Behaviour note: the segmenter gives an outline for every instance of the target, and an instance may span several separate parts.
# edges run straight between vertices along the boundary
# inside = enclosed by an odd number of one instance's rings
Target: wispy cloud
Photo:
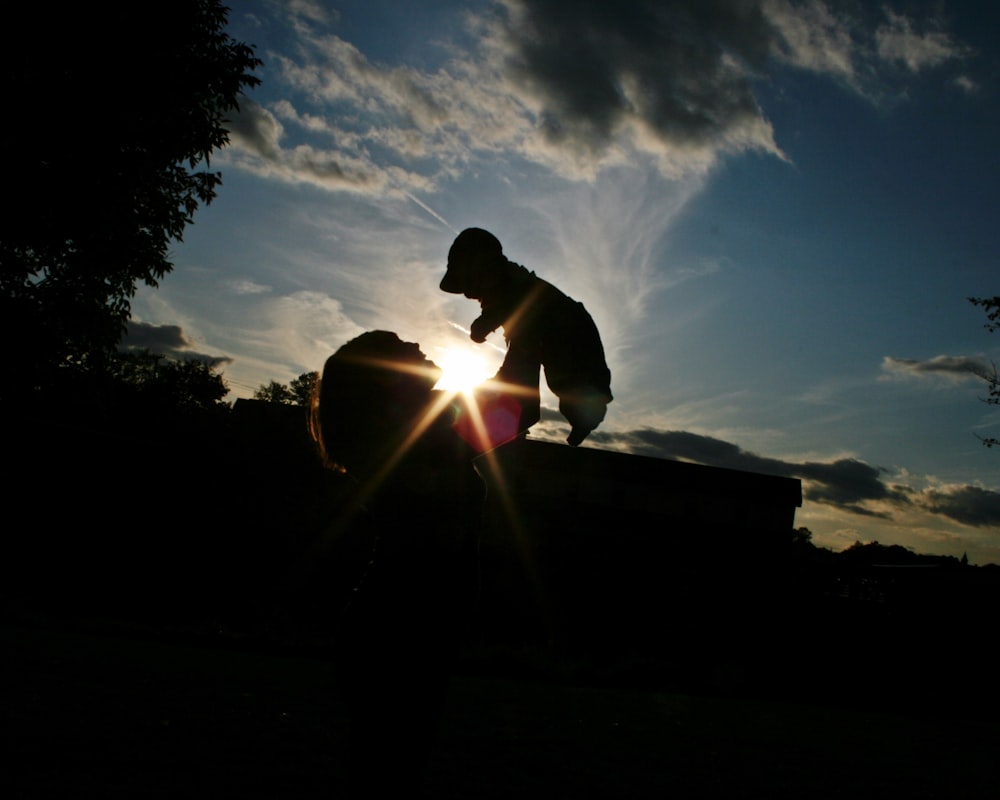
[[[880,98],[894,79],[893,68],[900,68],[912,75],[968,59],[974,52],[947,31],[942,21],[932,16],[920,19],[893,10],[888,6],[851,6],[818,0],[763,0],[761,8],[777,34],[771,45],[779,60],[797,68],[827,76],[871,100]],[[965,91],[974,83],[967,75],[955,84]]]
[[[625,371],[630,360],[618,357],[635,344],[635,337],[644,335],[641,325],[659,292],[714,274],[720,267],[713,261],[664,263],[662,249],[671,229],[688,202],[701,190],[702,180],[693,176],[683,180],[668,180],[657,174],[626,167],[606,171],[586,185],[539,195],[529,202],[540,232],[540,242],[534,249],[541,262],[525,264],[586,305],[597,322],[610,358]],[[510,246],[516,261],[517,245]]]
[[[316,22],[326,24],[335,21],[339,16],[338,12],[328,8],[318,0],[286,0],[290,9],[296,16]]]
[[[397,167],[378,166],[369,159],[339,150],[319,147],[305,143],[292,146],[284,145],[285,128],[272,112],[246,97],[241,102],[239,112],[232,115],[229,125],[232,147],[225,153],[234,166],[262,177],[292,183],[306,183],[328,190],[348,191],[365,194],[382,194],[398,183],[416,188],[426,188],[426,179]]]
[[[839,17],[827,3],[818,1],[793,3],[788,0],[764,0],[761,9],[772,27],[774,37],[770,44],[770,49],[778,60],[800,69],[830,76],[855,87],[858,81],[859,45],[852,32],[852,25],[847,17]]]
[[[938,379],[954,383],[971,380],[981,380],[993,371],[992,366],[983,359],[976,357],[939,355],[926,360],[904,359],[886,356],[881,365],[882,379]]]
[[[249,279],[237,279],[227,282],[231,289],[238,295],[247,295],[266,294],[272,292],[272,287],[257,282]]]
[[[784,158],[771,123],[757,100],[757,86],[778,65],[826,75],[860,92],[870,92],[882,66],[893,63],[914,74],[965,58],[972,52],[932,19],[918,21],[890,10],[850,15],[823,1],[759,0],[737,4],[724,0],[627,0],[612,5],[561,0],[499,0],[466,17],[472,46],[444,45],[447,58],[434,68],[374,62],[359,46],[330,32],[338,17],[313,1],[285,5],[286,21],[298,38],[295,54],[273,54],[271,80],[280,80],[288,91],[267,109],[247,100],[232,121],[234,158],[241,167],[280,180],[306,182],[332,190],[380,194],[401,187],[431,191],[447,180],[472,169],[478,157],[526,159],[570,180],[592,180],[600,170],[644,160],[671,179],[706,172],[727,154],[756,151]],[[287,135],[280,118],[323,141],[297,141]]]
[[[980,88],[979,83],[967,75],[962,74],[956,77],[953,82],[960,89],[967,94],[974,94],[978,92]]]
[[[900,64],[911,72],[916,73],[939,66],[950,61],[964,59],[972,54],[971,49],[955,40],[949,33],[936,27],[936,23],[932,20],[927,23],[931,29],[918,32],[915,22],[906,16],[886,9],[887,23],[879,27],[874,34],[879,57],[889,62]]]
[[[285,365],[283,373],[290,369],[296,373],[320,368],[327,356],[348,340],[365,330],[347,314],[339,302],[322,293],[307,291],[301,291],[268,300],[261,304],[253,327],[234,331],[235,335],[263,357]]]

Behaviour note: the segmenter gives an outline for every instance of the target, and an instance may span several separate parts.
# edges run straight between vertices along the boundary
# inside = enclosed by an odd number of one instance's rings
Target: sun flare
[[[448,391],[469,393],[479,384],[490,378],[495,371],[489,360],[475,349],[462,347],[451,347],[446,349],[434,359],[443,372],[435,388]]]

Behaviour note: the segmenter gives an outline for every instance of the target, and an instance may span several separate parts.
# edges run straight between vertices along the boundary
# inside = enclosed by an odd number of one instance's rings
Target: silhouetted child
[[[517,397],[522,408],[519,429],[524,431],[540,419],[539,383],[540,369],[544,367],[547,384],[559,399],[559,410],[572,426],[567,442],[577,446],[604,419],[607,405],[611,402],[610,376],[598,330],[584,306],[525,268],[507,259],[497,238],[481,228],[469,228],[460,233],[450,248],[446,273],[439,286],[444,291],[463,295],[480,302],[482,314],[470,324],[472,341],[481,342],[502,325],[508,348],[504,361],[493,380],[507,392]]]

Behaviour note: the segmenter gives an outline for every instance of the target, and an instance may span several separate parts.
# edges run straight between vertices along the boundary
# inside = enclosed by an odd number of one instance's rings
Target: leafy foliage
[[[996,332],[1000,327],[1000,295],[992,298],[968,298],[971,303],[984,309],[987,315],[988,322],[983,325],[990,332]],[[992,368],[984,372],[980,375],[987,384],[988,392],[985,402],[995,405],[1000,405],[1000,377],[997,372],[996,366],[992,364]],[[993,437],[981,437],[981,440],[988,448],[1000,444],[1000,439]]]
[[[272,380],[267,384],[263,384],[254,392],[253,397],[255,399],[277,404],[292,404],[294,401],[294,395],[289,387],[276,381]]]
[[[147,350],[118,353],[109,363],[109,377],[119,384],[130,388],[140,401],[181,411],[208,410],[220,403],[229,391],[222,376],[208,363],[195,359],[178,361],[154,354]]]
[[[65,4],[55,13],[40,3],[21,9],[2,70],[6,106],[19,117],[0,128],[0,142],[8,158],[4,181],[9,201],[0,220],[0,317],[7,340],[20,342],[0,393],[0,399],[51,384],[55,370],[69,365],[87,367],[112,357],[130,313],[130,303],[140,281],[152,287],[172,269],[169,248],[192,222],[196,210],[214,198],[222,176],[209,170],[209,156],[228,142],[226,116],[236,110],[242,91],[260,82],[251,72],[260,64],[251,46],[233,40],[225,31],[228,10],[216,0],[163,0],[127,10],[112,4]]]
[[[984,326],[989,332],[994,332],[1000,329],[1000,295],[992,298],[968,298],[972,304],[983,308],[987,314],[988,321]]]
[[[253,398],[273,403],[292,405],[307,407],[311,404],[313,393],[319,379],[319,372],[306,372],[291,381],[289,385],[282,384],[273,380],[266,384],[262,384],[254,393]]]
[[[307,407],[311,404],[314,392],[319,380],[319,372],[308,372],[300,375],[290,383],[290,387],[295,397],[295,404]]]

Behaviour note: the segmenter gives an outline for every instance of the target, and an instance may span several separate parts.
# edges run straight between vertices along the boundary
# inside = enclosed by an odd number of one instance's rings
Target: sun
[[[444,349],[434,360],[443,371],[435,389],[465,393],[469,393],[478,385],[492,376],[496,368],[481,352],[470,347],[452,346]]]

